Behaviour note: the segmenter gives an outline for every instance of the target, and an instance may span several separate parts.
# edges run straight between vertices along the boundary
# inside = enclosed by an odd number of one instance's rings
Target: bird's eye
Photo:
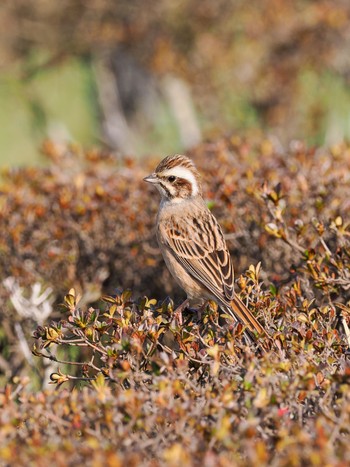
[[[171,183],[175,181],[176,179],[176,177],[174,176],[169,176],[168,179],[169,182]]]

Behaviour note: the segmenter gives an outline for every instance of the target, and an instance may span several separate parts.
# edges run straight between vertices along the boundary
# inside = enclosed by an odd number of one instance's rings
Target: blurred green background
[[[328,145],[350,137],[350,3],[342,0],[328,1],[241,0],[181,0],[140,1],[114,0],[2,0],[0,11],[0,165],[8,165],[41,163],[40,146],[46,137],[59,142],[76,141],[86,146],[101,145],[124,154],[146,155],[152,153],[163,154],[187,149],[203,140],[229,132],[251,133],[264,130],[285,145],[293,139],[305,139],[309,144]]]

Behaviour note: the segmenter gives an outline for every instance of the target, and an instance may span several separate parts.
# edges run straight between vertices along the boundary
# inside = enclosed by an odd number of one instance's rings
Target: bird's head
[[[172,155],[174,156],[169,156],[162,160],[155,170],[155,172],[144,178],[144,181],[154,184],[161,194],[162,198],[173,203],[178,203],[184,200],[196,197],[197,196],[201,196],[202,192],[200,177],[198,172],[192,160],[185,156],[181,155]]]

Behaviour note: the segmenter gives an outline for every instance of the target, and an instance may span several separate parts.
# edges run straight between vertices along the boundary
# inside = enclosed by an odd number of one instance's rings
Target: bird
[[[187,298],[178,309],[181,313],[190,302],[202,300],[214,300],[225,313],[231,316],[236,324],[241,323],[244,327],[244,335],[249,343],[255,342],[259,337],[268,333],[234,291],[234,271],[230,255],[221,227],[203,199],[201,177],[193,161],[188,156],[176,154],[164,158],[158,165],[153,173],[143,179],[154,186],[160,191],[161,198],[156,223],[156,233],[159,246],[165,262],[170,272],[176,281],[187,294]]]

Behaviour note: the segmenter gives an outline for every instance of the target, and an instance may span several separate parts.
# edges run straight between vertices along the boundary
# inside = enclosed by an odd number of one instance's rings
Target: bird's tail
[[[231,315],[234,319],[242,324],[246,327],[245,334],[251,344],[252,343],[256,342],[259,336],[265,336],[270,342],[270,337],[265,329],[257,320],[236,294],[230,303],[230,307],[227,307],[227,310]]]
[[[260,324],[254,316],[244,304],[236,294],[230,304],[233,312],[236,318],[249,330],[253,333],[257,333],[259,335],[266,334],[264,327]]]

